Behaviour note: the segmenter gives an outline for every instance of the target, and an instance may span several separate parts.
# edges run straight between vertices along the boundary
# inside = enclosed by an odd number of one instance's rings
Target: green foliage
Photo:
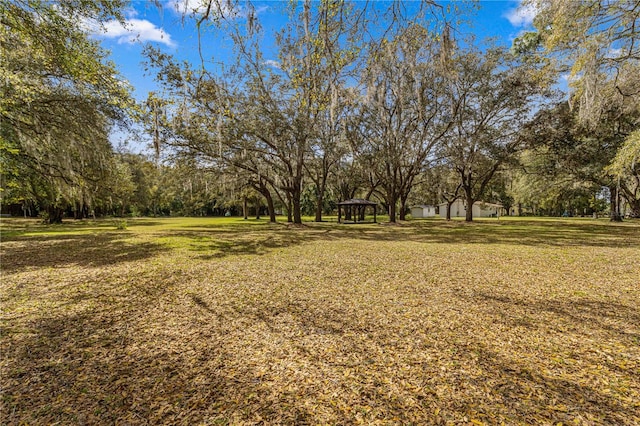
[[[417,21],[395,27],[395,38],[378,40],[376,46],[366,59],[367,65],[362,81],[366,91],[362,107],[354,114],[353,121],[354,133],[360,137],[359,144],[354,147],[358,160],[369,166],[369,171],[379,183],[381,194],[390,209],[390,221],[395,222],[397,205],[399,204],[399,218],[403,219],[408,198],[416,177],[424,170],[427,160],[444,141],[455,119],[453,112],[456,108],[449,85],[451,75],[450,52],[443,53],[450,48],[447,43],[435,40],[434,35],[424,23]]]
[[[155,49],[147,50],[150,65],[158,69],[158,79],[170,95],[164,101],[150,97],[148,121],[155,140],[171,143],[175,147],[241,176],[267,199],[272,195],[289,208],[294,222],[301,222],[305,180],[310,179],[316,187],[316,205],[324,206],[330,178],[355,142],[347,137],[347,127],[359,127],[350,121],[362,113],[357,107],[364,104],[358,89],[351,86],[360,64],[373,64],[384,55],[387,69],[385,84],[396,84],[398,75],[407,73],[403,82],[403,106],[412,106],[411,95],[420,91],[421,102],[399,119],[406,130],[411,128],[410,120],[428,124],[431,112],[443,110],[429,98],[435,67],[428,65],[439,59],[436,25],[427,17],[428,11],[439,17],[440,7],[429,2],[413,3],[406,9],[397,4],[389,5],[386,14],[362,4],[322,1],[288,5],[291,21],[275,36],[278,53],[278,69],[267,66],[260,46],[261,34],[216,20],[214,14],[198,15],[198,31],[203,30],[202,22],[210,20],[216,29],[230,36],[236,48],[234,71],[222,75],[209,72],[202,61],[202,70],[188,64],[179,64],[174,58]],[[420,170],[429,149],[420,149],[420,140],[435,137],[410,131],[401,138],[419,152],[403,185],[401,198],[406,199],[412,180]],[[388,30],[382,32],[391,42],[368,30],[370,25],[381,25]],[[402,146],[395,147],[395,164],[402,164]],[[357,84],[368,85],[372,91],[378,84],[363,77]],[[392,69],[394,63],[405,56],[412,58],[404,62],[402,69]],[[158,106],[173,104],[169,114],[160,113]],[[394,189],[392,204],[401,196]],[[375,117],[370,120],[371,126],[382,121]],[[368,99],[370,109],[375,112],[377,107]],[[320,221],[322,208],[315,212]],[[376,75],[377,70],[370,70],[369,77]],[[392,158],[381,153],[380,158]],[[405,160],[414,154],[406,153]]]
[[[112,155],[108,134],[113,124],[125,122],[128,109],[132,106],[128,88],[116,71],[114,65],[106,60],[107,53],[76,24],[80,21],[120,17],[121,1],[72,1],[57,3],[41,1],[1,0],[0,46],[4,55],[0,64],[0,79],[3,83],[3,95],[0,99],[0,154],[3,162],[14,164],[14,178],[31,184],[22,189],[36,200],[42,209],[58,209],[78,203],[85,204],[90,203],[96,184],[102,180]]]
[[[625,140],[622,146],[616,155],[608,169],[618,177],[623,178],[638,174],[638,169],[640,166],[640,130],[636,130],[629,135]]]
[[[525,57],[538,62],[547,73],[569,79],[569,105],[573,122],[559,133],[573,135],[564,139],[574,141],[572,149],[558,159],[559,169],[567,169],[566,177],[573,175],[574,183],[592,182],[611,188],[611,193],[620,192],[636,214],[640,215],[639,179],[640,169],[635,165],[639,150],[634,140],[640,116],[640,81],[637,76],[640,69],[640,36],[637,3],[622,1],[599,2],[595,1],[529,0],[522,5],[534,9],[537,13],[534,24],[538,32],[525,34],[514,41],[513,50]],[[567,113],[557,109],[558,119]],[[557,152],[557,145],[552,147],[552,152]]]
[[[452,96],[456,101],[457,116],[451,132],[438,150],[448,168],[458,177],[456,186],[468,204],[484,199],[497,175],[509,165],[515,163],[518,154],[524,147],[520,133],[527,123],[532,109],[546,102],[546,82],[539,78],[531,64],[521,62],[503,48],[492,48],[483,53],[471,48],[458,52],[453,67],[455,75],[451,82]],[[511,201],[506,192],[498,189],[494,197],[507,204]],[[455,197],[456,192],[449,184],[448,199]],[[472,211],[468,210],[466,220],[473,220]]]
[[[592,1],[530,0],[524,3],[525,7],[532,7],[538,12],[534,22],[537,32],[526,34],[515,41],[514,50],[525,51],[532,47],[543,46],[543,50],[537,52],[538,56],[543,56],[551,60],[545,63],[558,73],[570,73],[570,83],[573,88],[572,103],[578,107],[580,120],[593,127],[597,126],[601,117],[612,106],[635,104],[636,110],[640,100],[637,75],[640,57],[640,31],[637,24],[638,18],[637,9],[632,2],[622,1],[596,2]]]
[[[511,50],[512,53],[516,55],[527,55],[534,51],[539,47],[542,40],[541,35],[537,32],[526,32],[520,36],[515,38]]]
[[[637,178],[640,172],[638,168],[618,169],[624,172],[624,176],[618,174],[616,169],[610,165],[617,157],[621,151],[625,152],[625,140],[633,140],[633,132],[630,139],[625,135],[635,127],[631,117],[613,108],[607,115],[603,116],[597,128],[593,129],[582,124],[576,110],[571,110],[567,104],[561,103],[550,109],[539,111],[536,117],[528,127],[523,137],[531,150],[526,157],[522,158],[525,169],[535,176],[541,191],[561,187],[563,193],[569,194],[586,188],[587,193],[593,194],[600,191],[601,187],[608,187],[610,193],[619,193],[627,202],[634,212],[640,210],[640,196]]]

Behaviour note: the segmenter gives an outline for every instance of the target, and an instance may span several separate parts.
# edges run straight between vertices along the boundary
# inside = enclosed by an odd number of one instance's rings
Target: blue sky
[[[111,58],[117,65],[121,74],[133,85],[135,97],[139,100],[146,99],[148,92],[157,89],[152,72],[144,72],[142,51],[145,44],[150,43],[182,60],[194,62],[199,61],[197,46],[197,32],[192,20],[183,20],[183,11],[203,10],[201,4],[206,0],[158,0],[162,7],[158,8],[154,1],[132,0],[131,7],[126,11],[127,22],[125,28],[118,22],[108,22],[102,31],[95,31],[94,36],[100,39],[103,46],[111,52]],[[467,16],[468,24],[459,29],[463,33],[473,33],[478,42],[490,37],[495,39],[498,43],[510,46],[514,38],[521,32],[531,28],[532,20],[535,14],[532,9],[522,8],[519,1],[486,1],[479,1],[478,9]],[[279,28],[287,19],[283,11],[286,3],[278,1],[253,1],[259,21],[267,34],[273,29]],[[214,57],[216,61],[225,62],[230,52],[231,43],[219,34],[212,31],[205,31],[202,39],[203,53],[206,59]],[[233,10],[224,10],[227,16],[235,12],[238,24],[243,25],[245,13],[241,6]],[[122,134],[115,134],[111,140],[116,144],[127,137]],[[269,58],[269,46],[264,46],[265,58],[275,60],[275,52],[273,58]],[[269,43],[269,39],[265,38],[265,43]],[[446,1],[438,3],[446,5]]]

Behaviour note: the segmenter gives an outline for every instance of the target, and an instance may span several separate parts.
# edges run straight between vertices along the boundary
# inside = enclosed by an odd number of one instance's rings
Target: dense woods
[[[244,5],[242,26],[232,13],[237,4],[210,0],[205,8],[185,12],[183,21],[203,35],[227,36],[233,45],[233,61],[213,70],[206,45],[200,45],[201,63],[187,63],[156,47],[145,48],[146,62],[159,88],[138,102],[104,49],[76,22],[122,20],[126,2],[73,0],[57,4],[42,1],[1,0],[2,96],[0,102],[0,146],[2,213],[41,217],[53,224],[67,217],[163,215],[264,215],[275,221],[277,212],[298,224],[306,214],[318,221],[335,212],[336,202],[355,197],[379,202],[393,222],[404,219],[410,205],[484,201],[501,203],[510,214],[573,215],[609,214],[614,221],[625,215],[640,217],[640,182],[638,50],[638,5],[631,2],[528,2],[536,11],[535,32],[524,33],[509,49],[475,39],[458,19],[473,10],[432,2],[380,2],[308,1],[284,5],[290,22],[276,34],[265,34],[255,9]],[[152,154],[137,154],[109,143],[115,129],[149,141]],[[266,60],[261,40],[272,36],[277,47],[278,61]],[[562,79],[568,79],[568,94],[558,90]]]

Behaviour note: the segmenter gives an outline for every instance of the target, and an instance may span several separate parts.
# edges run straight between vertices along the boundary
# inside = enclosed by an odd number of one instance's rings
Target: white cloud
[[[125,17],[128,19],[136,18],[135,17],[139,15],[138,14],[137,10],[134,9],[136,8],[130,7],[124,10]]]
[[[232,0],[165,0],[164,5],[171,11],[180,16],[204,15],[210,5],[210,16],[222,16],[227,19],[234,19],[247,18],[251,11],[254,16],[262,13],[270,8],[267,6],[261,6],[252,10],[245,7],[239,6]]]
[[[264,61],[263,64],[270,67],[278,69],[282,69],[282,65],[278,61],[270,59]]]
[[[514,27],[527,27],[532,25],[534,19],[538,12],[535,6],[531,4],[524,5],[520,4],[518,7],[510,9],[503,15]]]
[[[138,42],[155,42],[162,43],[173,48],[176,45],[169,34],[148,20],[134,19],[126,19],[124,25],[115,19],[104,23],[101,28],[94,22],[84,23],[90,32],[100,37],[117,39],[118,43],[127,43],[132,44]]]
[[[210,13],[216,15],[221,15],[227,18],[233,18],[240,17],[242,14],[241,9],[231,4],[230,0],[168,0],[165,4],[172,11],[179,15],[185,15],[202,14],[206,13],[208,7],[210,7]]]

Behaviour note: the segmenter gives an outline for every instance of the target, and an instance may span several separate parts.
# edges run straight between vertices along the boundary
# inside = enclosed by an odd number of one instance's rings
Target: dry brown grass
[[[3,424],[475,424],[640,424],[640,223],[611,224],[604,221],[487,221],[468,225],[459,222],[417,221],[398,227],[322,224],[296,228],[253,222],[198,219],[130,221],[126,232],[104,223],[42,228],[4,220],[2,250],[1,420]]]

